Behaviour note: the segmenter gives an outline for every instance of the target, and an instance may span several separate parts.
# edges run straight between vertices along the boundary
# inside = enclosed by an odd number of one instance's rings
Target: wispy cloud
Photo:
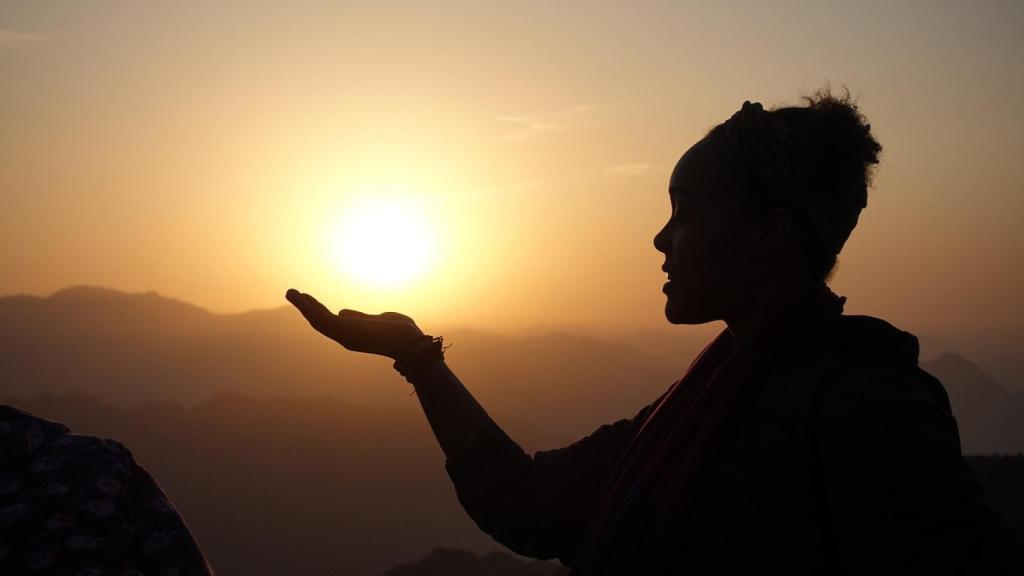
[[[42,37],[39,35],[12,30],[0,29],[0,49],[21,46],[38,42]]]
[[[614,175],[623,176],[639,176],[651,174],[653,171],[654,166],[652,164],[644,162],[636,162],[634,163],[630,163],[612,166],[607,168],[607,172]]]
[[[513,140],[521,140],[544,133],[559,132],[568,130],[574,120],[589,114],[591,110],[590,106],[581,104],[547,114],[535,116],[513,115],[500,115],[495,118],[498,122],[510,125],[513,129],[506,134],[506,139]]]

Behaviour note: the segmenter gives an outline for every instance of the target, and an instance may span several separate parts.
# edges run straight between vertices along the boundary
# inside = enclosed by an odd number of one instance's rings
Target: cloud
[[[511,115],[502,115],[496,116],[495,120],[501,123],[510,125],[514,128],[504,136],[509,140],[523,140],[543,133],[560,132],[568,130],[574,120],[585,115],[592,110],[590,106],[580,104],[551,113],[535,116]]]
[[[12,30],[0,29],[0,49],[15,47],[34,43],[40,40],[42,37],[38,35],[22,32]]]
[[[652,164],[644,162],[636,162],[612,166],[606,169],[608,173],[621,176],[638,176],[652,174],[654,166]]]

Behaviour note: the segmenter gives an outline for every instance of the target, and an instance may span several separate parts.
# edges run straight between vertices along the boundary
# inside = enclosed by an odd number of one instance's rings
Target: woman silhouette
[[[877,318],[842,314],[844,300],[827,289],[826,281],[866,202],[871,169],[882,149],[850,98],[821,91],[799,106],[767,110],[750,101],[688,150],[677,163],[668,185],[672,214],[653,242],[665,256],[665,315],[672,324],[699,324],[723,319],[727,326],[663,394],[632,417],[605,426],[567,447],[527,455],[491,419],[444,362],[440,339],[425,335],[409,317],[394,312],[372,315],[346,309],[335,315],[309,295],[290,290],[286,296],[318,331],[352,350],[388,356],[412,384],[441,447],[460,502],[480,528],[519,554],[543,559],[558,558],[578,575],[706,573],[811,574],[912,574],[1011,573],[1010,563],[1019,561],[1010,533],[986,504],[961,455],[957,428],[942,384],[918,367],[917,338]]]

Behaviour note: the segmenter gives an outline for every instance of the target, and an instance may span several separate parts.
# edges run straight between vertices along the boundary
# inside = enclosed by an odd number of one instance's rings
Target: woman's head
[[[671,176],[669,189],[673,215],[655,238],[655,247],[666,255],[665,269],[672,281],[664,288],[668,296],[666,314],[671,322],[691,324],[726,318],[751,298],[751,294],[768,290],[806,290],[825,281],[866,203],[868,185],[881,148],[870,132],[870,126],[846,94],[837,98],[825,90],[805,99],[805,106],[763,110],[760,104],[745,103],[731,118],[716,127],[682,156]]]

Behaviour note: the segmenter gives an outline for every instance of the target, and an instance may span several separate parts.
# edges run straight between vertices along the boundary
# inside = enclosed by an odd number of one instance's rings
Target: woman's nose
[[[666,242],[666,232],[667,224],[654,236],[653,243],[655,248],[660,252],[665,253],[667,250],[665,242]]]

